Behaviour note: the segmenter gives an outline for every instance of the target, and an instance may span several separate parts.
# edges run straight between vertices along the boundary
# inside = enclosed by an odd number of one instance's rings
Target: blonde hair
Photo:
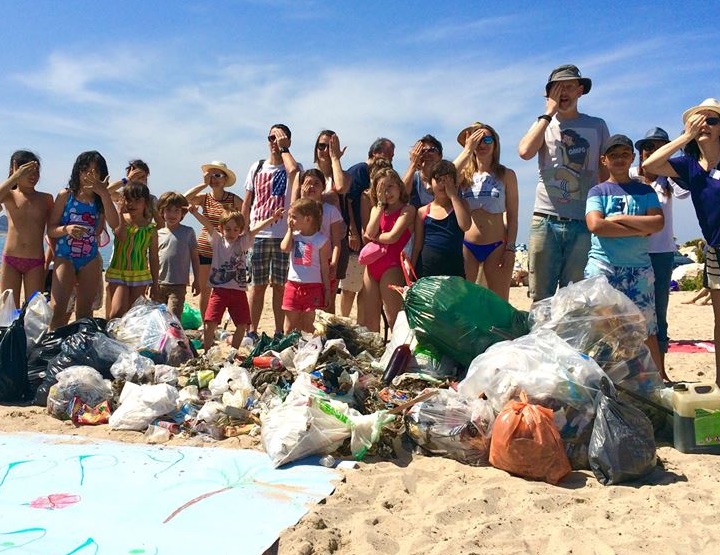
[[[307,216],[311,217],[315,226],[314,233],[318,232],[322,227],[323,208],[321,203],[312,199],[306,197],[295,200],[289,208],[302,216]]]
[[[499,179],[503,179],[506,167],[499,162],[500,158],[500,141],[499,136],[493,127],[487,124],[481,123],[476,127],[489,131],[494,140],[494,146],[491,161],[490,172]],[[473,175],[479,171],[479,165],[475,153],[473,153],[470,159],[461,172],[460,180],[463,184],[468,185],[472,183]],[[473,132],[477,129],[474,127]]]
[[[220,226],[224,226],[231,221],[234,221],[240,229],[244,230],[245,226],[245,222],[244,217],[240,211],[224,211],[220,217],[218,222]]]
[[[393,168],[388,166],[380,167],[376,167],[371,173],[371,186],[369,192],[372,203],[374,205],[378,204],[377,187],[381,179],[388,177],[395,183],[397,184],[400,190],[400,201],[403,203],[409,203],[410,197],[400,176]]]

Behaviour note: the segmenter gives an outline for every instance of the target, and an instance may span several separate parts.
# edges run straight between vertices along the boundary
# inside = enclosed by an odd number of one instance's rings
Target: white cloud
[[[140,57],[137,49],[121,47],[99,55],[52,54],[39,70],[15,76],[15,80],[42,97],[18,110],[0,112],[7,133],[0,140],[11,151],[18,140],[30,148],[34,139],[44,146],[43,159],[73,160],[80,149],[97,149],[105,155],[115,178],[130,157],[141,157],[150,162],[152,191],[185,190],[200,180],[200,163],[218,159],[227,161],[242,181],[250,164],[267,154],[265,135],[271,123],[286,122],[293,131],[293,150],[298,160],[309,166],[316,133],[326,127],[336,130],[348,150],[343,162],[346,167],[365,158],[368,146],[377,136],[388,136],[396,142],[396,165],[402,173],[407,165],[407,152],[417,138],[430,132],[444,142],[446,158],[453,158],[460,150],[454,139],[459,129],[478,119],[492,124],[502,136],[503,162],[517,171],[521,190],[520,241],[526,233],[535,192],[536,161],[524,162],[515,154],[518,141],[544,106],[542,91],[552,63],[548,54],[509,64],[491,58],[464,60],[460,63],[402,67],[381,62],[325,65],[310,73],[291,63],[240,60],[231,56],[203,66],[184,65],[167,53],[144,48]],[[641,106],[653,86],[651,70],[635,63],[637,52],[655,51],[660,47],[655,40],[615,46],[575,61],[594,82],[593,92],[581,101],[589,113],[620,121],[628,133],[639,133],[660,121],[648,115],[663,109],[663,90],[654,95],[657,105]],[[70,169],[46,163],[42,183],[65,183]],[[490,24],[488,19],[467,23],[470,27]],[[54,141],[37,139],[44,133],[54,135]],[[450,27],[435,29],[438,40]],[[179,66],[183,71],[166,71]]]

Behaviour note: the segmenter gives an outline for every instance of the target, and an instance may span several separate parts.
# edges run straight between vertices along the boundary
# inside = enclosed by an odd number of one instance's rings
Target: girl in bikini
[[[158,238],[155,224],[152,219],[151,199],[147,185],[137,182],[130,182],[123,187],[120,205],[121,215],[119,228],[115,230],[113,254],[105,276],[109,286],[110,318],[118,318],[125,314],[137,299],[145,293],[147,286],[151,285],[151,298],[157,298],[159,264],[158,257]]]
[[[184,196],[190,204],[202,207],[202,215],[209,219],[218,231],[220,218],[225,212],[242,211],[243,202],[242,198],[225,190],[236,183],[236,174],[223,162],[212,162],[201,166],[203,173],[203,182],[186,192]],[[203,227],[198,238],[198,249],[200,264],[199,277],[198,282],[201,288],[200,299],[201,314],[205,314],[211,292],[209,281],[213,253],[210,236]],[[207,187],[211,188],[209,192],[203,193],[200,192]]]
[[[83,293],[77,296],[76,307],[76,318],[93,317],[92,304],[101,285],[101,263],[98,253],[98,238],[107,223],[114,229],[119,226],[119,218],[107,188],[108,169],[105,159],[97,151],[89,151],[79,155],[73,167],[68,187],[58,194],[48,222],[48,236],[56,241],[51,301],[54,313],[49,329],[54,329],[67,323],[68,318],[67,309],[69,299],[76,286]]]
[[[25,299],[29,299],[34,292],[43,290],[46,265],[43,240],[49,215],[53,205],[52,195],[36,191],[35,187],[39,179],[40,161],[34,153],[27,151],[16,151],[10,159],[9,177],[0,186],[0,202],[4,205],[8,218],[8,230],[0,268],[0,291],[12,289],[16,306],[20,306],[21,289],[24,285]]]
[[[480,265],[483,264],[485,278],[489,288],[507,301],[514,264],[518,219],[518,200],[517,179],[514,171],[500,164],[500,148],[499,137],[494,129],[488,125],[477,122],[460,132],[456,140],[465,148],[454,162],[463,181],[461,197],[467,200],[471,213],[472,224],[463,241],[466,279],[476,282]]]
[[[409,205],[409,195],[399,175],[391,167],[384,167],[373,172],[371,178],[370,197],[373,205],[363,239],[387,246],[387,251],[380,259],[366,266],[363,277],[363,297],[364,311],[361,324],[366,326],[370,331],[379,332],[381,312],[383,305],[390,329],[394,325],[397,315],[402,305],[402,297],[396,292],[388,288],[388,285],[404,285],[405,281],[401,267],[400,255],[410,238],[415,216],[415,208]]]

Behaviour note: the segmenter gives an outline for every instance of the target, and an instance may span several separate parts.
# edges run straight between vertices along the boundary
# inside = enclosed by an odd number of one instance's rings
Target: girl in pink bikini
[[[372,174],[370,196],[373,206],[365,233],[365,240],[374,242],[387,246],[387,252],[378,260],[366,266],[363,278],[363,303],[365,307],[361,324],[366,326],[369,330],[379,332],[381,310],[384,305],[388,325],[392,328],[402,305],[402,298],[398,293],[388,288],[388,285],[404,285],[405,282],[401,266],[400,255],[410,238],[415,216],[415,208],[408,204],[409,196],[399,175],[392,168],[383,167]]]
[[[36,191],[35,187],[40,178],[40,160],[34,153],[20,150],[14,153],[10,159],[9,177],[0,186],[0,201],[3,205],[8,217],[8,230],[0,270],[0,291],[12,289],[16,306],[20,306],[21,290],[23,286],[26,300],[35,292],[43,289],[46,272],[46,264],[43,240],[49,215],[53,205],[53,195]]]

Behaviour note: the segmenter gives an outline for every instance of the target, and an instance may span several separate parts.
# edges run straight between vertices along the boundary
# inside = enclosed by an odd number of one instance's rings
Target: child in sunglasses
[[[720,345],[720,263],[718,259],[720,248],[720,101],[714,98],[708,98],[698,105],[686,110],[683,114],[684,131],[680,136],[659,148],[643,162],[645,170],[659,175],[675,178],[678,185],[689,190],[703,236],[707,243],[705,274],[712,301],[715,324],[714,329],[714,340],[716,345]],[[720,349],[716,349],[716,383],[720,385]],[[679,149],[683,149],[684,154],[674,158],[669,158]]]

